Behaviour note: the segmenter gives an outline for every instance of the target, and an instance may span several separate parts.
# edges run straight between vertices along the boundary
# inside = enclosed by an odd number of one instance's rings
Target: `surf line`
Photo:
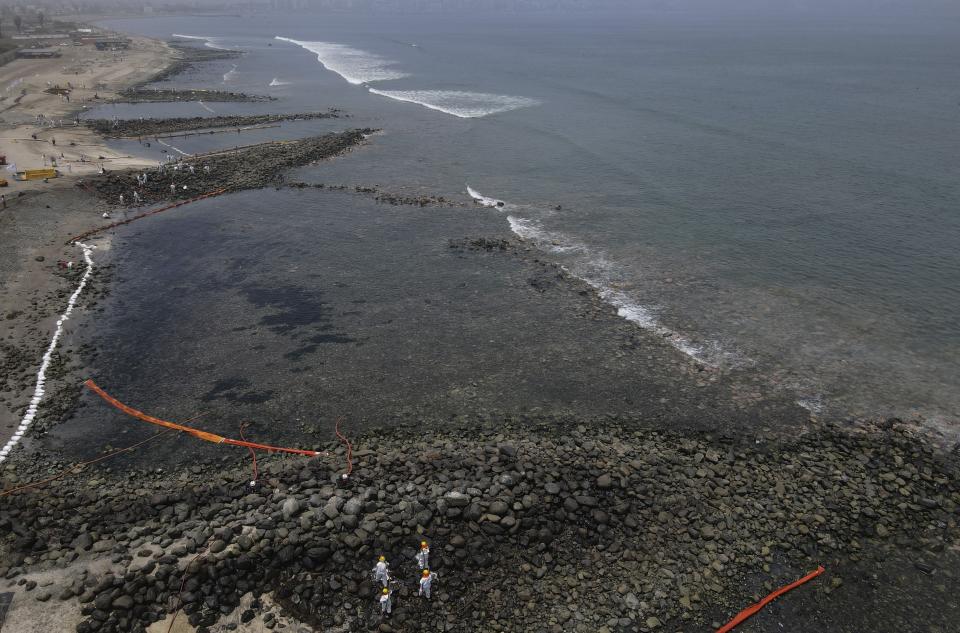
[[[86,265],[86,269],[77,287],[69,299],[65,310],[58,320],[55,331],[47,350],[44,355],[38,372],[34,394],[20,424],[8,442],[0,450],[0,464],[6,459],[12,450],[20,441],[33,422],[38,412],[38,408],[45,394],[46,373],[52,361],[52,356],[57,347],[63,332],[63,325],[69,318],[94,269],[94,264],[91,254],[94,247],[81,242],[75,242],[82,250]]]
[[[207,106],[202,100],[198,100],[199,105],[209,112],[216,114],[216,111]]]
[[[623,292],[612,287],[600,276],[588,270],[578,270],[575,264],[574,270],[562,265],[563,270],[591,286],[602,300],[616,309],[619,317],[661,337],[673,347],[701,364],[715,369],[730,362],[728,354],[724,353],[716,360],[709,356],[711,350],[693,342],[679,333],[659,323],[650,309],[635,302]],[[532,243],[538,248],[547,252],[577,252],[590,254],[592,262],[600,262],[601,272],[611,270],[613,265],[585,244],[560,233],[553,233],[543,230],[537,221],[509,214],[507,220],[512,232],[522,240]],[[502,206],[503,201],[485,196],[468,186],[468,193],[478,203],[485,207]]]

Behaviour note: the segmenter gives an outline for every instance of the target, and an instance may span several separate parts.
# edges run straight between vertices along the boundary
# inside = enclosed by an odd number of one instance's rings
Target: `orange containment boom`
[[[120,402],[108,394],[92,380],[88,380],[83,384],[108,403],[126,414],[152,424],[184,432],[200,439],[218,444],[226,444],[260,450],[289,453],[310,456],[315,456],[323,454],[317,451],[271,446],[227,438],[200,430],[160,419],[146,414]]]
[[[825,572],[824,566],[818,566],[818,568],[800,579],[773,592],[764,598],[759,602],[741,611],[735,618],[718,630],[716,633],[727,633],[756,613],[769,603],[778,597],[809,581]]]
[[[127,219],[111,223],[107,225],[92,229],[81,234],[70,238],[67,243],[70,244],[113,228],[128,224],[134,221],[169,210],[173,209],[208,198],[218,196],[227,192],[226,188],[211,191],[204,194],[177,202],[136,215]],[[93,191],[90,187],[85,185],[88,190]]]

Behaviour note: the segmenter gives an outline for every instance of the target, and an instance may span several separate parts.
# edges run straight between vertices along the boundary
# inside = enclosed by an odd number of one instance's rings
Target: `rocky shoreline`
[[[338,118],[345,115],[339,110],[332,108],[324,112],[317,112],[286,114],[246,115],[204,117],[187,117],[114,120],[106,119],[86,119],[82,124],[107,138],[132,138],[173,133],[222,128],[239,128],[280,122]]]
[[[450,426],[400,424],[353,437],[353,472],[345,481],[346,453],[338,443],[319,443],[324,432],[303,433],[308,445],[331,455],[309,460],[260,456],[258,485],[252,486],[247,454],[211,446],[207,458],[189,467],[159,468],[122,457],[42,487],[6,497],[0,507],[0,578],[34,605],[79,604],[78,632],[165,630],[172,613],[202,632],[254,623],[278,631],[302,625],[324,630],[590,632],[701,630],[716,626],[769,591],[824,563],[829,573],[791,600],[816,613],[834,600],[843,608],[830,626],[805,621],[803,612],[789,622],[792,631],[910,630],[909,622],[925,621],[932,631],[947,631],[957,611],[941,607],[960,578],[956,553],[960,499],[957,465],[910,426],[894,420],[875,428],[841,429],[827,424],[803,429],[799,437],[759,442],[755,436],[663,428],[670,421],[616,416],[597,418],[525,416],[464,421]],[[369,129],[301,141],[269,144],[180,161],[172,197],[163,175],[151,175],[145,188],[159,199],[180,199],[215,188],[242,189],[280,184],[284,170],[349,150]],[[893,616],[863,601],[859,593],[866,571],[892,559],[907,566],[898,572],[923,591],[908,591],[912,607]],[[46,453],[20,452],[0,470],[3,491],[44,478],[72,466]],[[380,552],[389,558],[397,577],[392,618],[380,619],[369,571]],[[439,575],[431,603],[416,596],[412,558],[421,537],[431,541],[432,566]],[[468,238],[449,242],[450,249],[537,257],[530,248],[502,239]],[[118,193],[136,185],[136,172],[120,172],[89,181],[99,198],[115,205]],[[50,399],[53,407],[77,402],[77,388]],[[357,194],[384,196],[376,187],[353,187]],[[70,416],[66,408],[41,417],[61,420]],[[157,442],[195,442],[188,437],[170,437]],[[339,191],[342,186],[292,185]]]
[[[0,591],[16,590],[20,604],[75,608],[78,621],[56,621],[59,631],[166,631],[173,613],[197,630],[457,631],[578,632],[700,631],[714,629],[750,603],[823,563],[828,574],[795,593],[770,621],[762,614],[742,631],[907,631],[948,633],[960,618],[953,592],[960,581],[960,482],[956,458],[927,441],[918,427],[900,421],[842,426],[814,421],[775,437],[750,430],[723,432],[681,426],[677,416],[644,409],[644,416],[496,415],[404,423],[391,420],[357,435],[345,429],[353,444],[353,460],[327,430],[299,429],[306,446],[328,453],[313,459],[261,455],[254,486],[249,455],[240,449],[204,445],[204,459],[186,467],[152,463],[148,447],[72,473],[43,486],[0,497]],[[47,192],[37,205],[90,206],[91,221],[104,210],[188,199],[207,192],[277,186],[344,191],[347,186],[285,182],[288,169],[348,152],[373,131],[365,129],[179,159],[160,170],[111,172],[85,181],[83,195],[60,201]],[[26,314],[10,311],[8,321],[31,320],[30,340],[1,344],[5,394],[27,390],[46,335],[39,323],[55,316],[81,270],[61,271],[63,284]],[[523,243],[491,236],[449,241],[451,251],[512,254],[539,267],[528,283],[541,292],[561,285],[576,295],[594,295]],[[77,356],[95,352],[64,347],[50,371],[51,387],[31,436],[69,417],[80,396]],[[19,450],[0,467],[0,491],[48,478],[72,466],[50,451]],[[370,570],[379,554],[387,556],[396,578],[392,618],[379,617]],[[348,188],[390,205],[469,207],[439,196],[395,194],[369,185]],[[431,567],[439,574],[430,603],[416,596],[414,553],[421,538],[431,543]],[[88,310],[108,288],[103,275],[80,300]],[[207,91],[151,90],[169,97],[214,100]],[[706,370],[685,358],[694,385],[708,382]],[[197,439],[171,434],[153,441],[180,447]],[[36,630],[21,620],[12,630]],[[596,311],[611,309],[596,297]],[[163,78],[190,67],[186,61]]]
[[[251,487],[248,458],[234,449],[211,448],[211,460],[175,472],[153,468],[116,474],[106,468],[8,497],[0,510],[0,530],[8,534],[0,573],[8,584],[27,588],[34,600],[79,600],[84,617],[76,631],[140,631],[178,609],[200,632],[238,617],[242,623],[261,616],[269,629],[278,615],[264,617],[264,594],[271,593],[286,615],[325,630],[416,631],[426,626],[449,631],[605,631],[702,630],[719,614],[729,614],[803,571],[825,563],[829,574],[806,590],[808,601],[844,591],[844,568],[906,550],[916,561],[914,572],[951,574],[945,555],[956,545],[960,490],[956,466],[918,439],[908,425],[893,422],[866,435],[824,426],[782,445],[757,445],[748,438],[651,430],[640,420],[547,420],[439,430],[426,439],[413,427],[375,431],[353,438],[353,471],[348,479],[344,447],[336,443],[317,446],[331,454],[314,459],[261,458],[258,483]],[[393,617],[380,621],[369,571],[379,554],[386,555],[395,576]],[[431,566],[439,575],[432,602],[416,597],[414,553],[421,538],[431,542]],[[4,470],[5,489],[67,467],[47,457]],[[53,566],[77,571],[61,584],[36,586],[32,575]],[[109,558],[109,572],[85,573],[84,562]],[[160,442],[194,442],[186,436]]]

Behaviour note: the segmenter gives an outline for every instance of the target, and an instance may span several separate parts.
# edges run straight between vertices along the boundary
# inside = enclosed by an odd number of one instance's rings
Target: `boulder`
[[[488,510],[489,513],[500,517],[506,516],[509,512],[509,506],[503,500],[498,500],[491,503]]]
[[[283,503],[281,509],[285,520],[288,520],[297,514],[300,508],[300,503],[295,497],[288,497]]]
[[[458,508],[466,507],[470,502],[470,497],[467,495],[458,491],[452,491],[444,494],[444,499],[449,507],[460,507]]]
[[[342,509],[342,514],[350,516],[354,516],[359,514],[363,506],[363,501],[359,496],[355,496],[346,501]]]

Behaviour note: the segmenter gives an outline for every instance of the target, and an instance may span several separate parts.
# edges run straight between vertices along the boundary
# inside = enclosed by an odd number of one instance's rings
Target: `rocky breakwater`
[[[323,445],[332,455],[308,460],[264,458],[259,483],[251,488],[247,463],[231,468],[216,460],[180,471],[91,472],[37,491],[7,497],[0,509],[0,577],[18,591],[34,591],[36,600],[79,600],[84,617],[76,631],[139,631],[182,606],[182,616],[203,632],[216,624],[260,618],[267,592],[284,613],[321,630],[450,631],[586,632],[704,630],[719,613],[727,617],[761,595],[822,563],[829,572],[797,597],[817,603],[858,580],[843,577],[848,566],[905,553],[942,575],[938,589],[913,597],[925,623],[936,623],[939,611],[927,606],[945,601],[957,569],[950,569],[947,554],[957,544],[960,495],[957,467],[900,425],[859,436],[827,427],[775,446],[732,438],[654,431],[608,418],[584,424],[561,420],[488,430],[478,427],[424,435],[422,428],[398,428],[354,438],[353,473],[344,480],[345,456],[338,444]],[[370,571],[380,554],[386,556],[395,577],[393,617],[381,621]],[[431,568],[438,573],[431,602],[417,596],[415,553],[421,538],[431,543]],[[53,566],[86,568],[98,560],[111,563],[107,573],[81,571],[61,586],[37,587],[31,575]],[[4,469],[5,488],[64,466],[31,457]],[[790,622],[790,631],[811,630],[800,622]],[[278,621],[270,614],[262,619],[270,629]]]
[[[109,172],[95,178],[79,182],[78,186],[91,189],[99,196],[112,204],[130,206],[187,199],[203,194],[221,190],[231,192],[279,184],[288,170],[342,154],[363,141],[374,130],[359,129],[298,140],[266,143],[225,151],[185,158],[144,171]],[[145,172],[147,181],[141,180]]]
[[[169,64],[166,68],[143,83],[154,83],[169,80],[176,76],[195,69],[199,64],[223,60],[235,59],[243,56],[243,51],[222,49],[201,48],[183,41],[173,40],[166,44],[176,53],[176,59]]]
[[[264,95],[256,95],[218,90],[194,89],[173,89],[134,87],[119,92],[118,97],[112,100],[113,103],[142,103],[165,102],[192,101],[219,102],[263,102],[277,100],[273,97]]]
[[[84,125],[102,135],[115,138],[152,136],[171,133],[222,128],[238,128],[290,121],[298,121],[337,118],[343,115],[339,109],[330,109],[324,112],[263,115],[165,118],[131,119],[127,120],[89,119],[84,121]]]

